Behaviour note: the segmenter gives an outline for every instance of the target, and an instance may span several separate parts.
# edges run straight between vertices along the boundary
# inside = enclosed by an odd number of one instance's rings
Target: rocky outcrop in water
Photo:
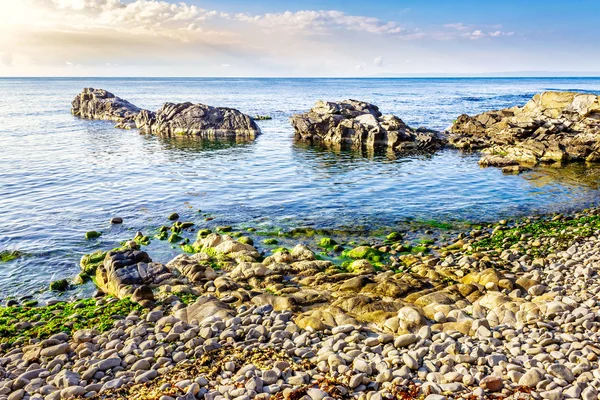
[[[192,136],[207,139],[230,139],[253,140],[260,131],[253,119],[249,116],[233,108],[214,107],[202,104],[188,103],[165,103],[162,108],[155,113],[147,111],[141,112],[135,119],[136,126],[141,132],[164,136]]]
[[[71,111],[73,115],[88,119],[116,121],[118,127],[125,128],[130,128],[135,127],[134,118],[143,110],[126,101],[103,89],[85,88],[81,93],[76,96],[72,103]]]
[[[214,107],[202,104],[184,103],[166,103],[156,112],[142,109],[126,101],[103,89],[85,88],[73,101],[71,110],[74,115],[89,119],[117,121],[116,127],[126,129],[139,128],[141,132],[161,136],[190,136],[198,138],[215,140],[219,139],[238,140],[245,141],[254,139],[260,132],[259,128],[251,117],[235,109],[220,107]]]
[[[400,151],[429,151],[436,150],[442,147],[443,141],[436,132],[422,128],[414,129],[405,124],[401,119],[393,115],[383,115],[375,105],[355,100],[348,100],[339,102],[332,102],[318,101],[308,113],[292,115],[290,123],[294,126],[297,140],[318,144],[335,145],[355,147],[385,147]]]
[[[449,141],[452,146],[463,149],[483,150],[484,155],[480,162],[482,166],[515,166],[520,164],[531,166],[541,163],[560,163],[568,161],[579,161],[596,162],[600,161],[600,101],[597,95],[568,92],[545,92],[535,95],[524,107],[514,107],[496,111],[490,111],[475,116],[461,115],[449,129]]]

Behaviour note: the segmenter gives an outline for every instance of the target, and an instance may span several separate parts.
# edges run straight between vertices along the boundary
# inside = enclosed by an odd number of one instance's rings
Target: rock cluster
[[[514,107],[496,111],[490,111],[475,116],[461,115],[449,129],[449,142],[452,146],[463,149],[483,150],[484,155],[479,163],[484,166],[496,166],[507,167],[520,165],[531,166],[541,163],[559,163],[567,161],[582,161],[595,162],[600,161],[600,97],[595,95],[570,92],[546,92],[535,95],[524,107]]]
[[[444,143],[436,132],[422,128],[414,129],[408,126],[399,118],[393,115],[383,115],[375,105],[355,100],[348,100],[340,102],[332,102],[318,101],[308,113],[293,115],[290,120],[295,130],[297,139],[308,143],[354,147],[381,147],[401,151],[430,151],[439,149]]]
[[[71,111],[74,115],[89,119],[109,120],[117,122],[117,127],[126,129],[137,128],[142,132],[162,136],[190,136],[203,139],[222,139],[246,141],[254,139],[260,132],[259,128],[251,117],[235,109],[229,108],[214,107],[202,104],[182,103],[166,103],[156,112],[141,109],[103,89],[86,88],[73,100]]]

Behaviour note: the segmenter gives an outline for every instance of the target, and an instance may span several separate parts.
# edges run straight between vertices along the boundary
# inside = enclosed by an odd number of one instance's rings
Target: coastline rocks
[[[524,107],[514,107],[496,111],[485,112],[476,116],[461,115],[449,129],[449,145],[462,149],[482,150],[484,154],[479,163],[483,166],[507,167],[520,165],[533,166],[539,163],[560,163],[568,161],[579,161],[596,162],[600,161],[600,101],[597,95],[569,92],[546,92],[535,95]]]
[[[393,115],[382,115],[377,106],[365,102],[354,100],[347,100],[339,102],[332,102],[318,101],[308,113],[293,115],[290,120],[295,130],[297,140],[317,144],[335,145],[355,147],[385,147],[399,151],[435,151],[442,147],[443,141],[436,132],[421,128],[415,129],[408,126],[399,118]]]
[[[136,126],[141,132],[170,137],[181,136],[191,136],[204,139],[222,139],[253,140],[261,131],[251,117],[235,109],[220,107],[214,107],[202,104],[187,103],[166,103],[155,113],[143,110],[135,119]]]
[[[142,109],[126,101],[103,89],[86,88],[72,100],[71,111],[73,115],[88,119],[117,121],[116,127],[124,129],[139,128],[140,132],[162,136],[172,137],[177,136],[189,136],[202,139],[217,140],[221,139],[245,141],[253,140],[260,132],[259,128],[251,117],[235,109],[222,107],[214,107],[202,104],[184,103],[166,103],[156,112]]]
[[[72,103],[71,111],[73,115],[88,119],[105,120],[114,121],[118,123],[118,127],[126,129],[135,127],[134,119],[142,110],[136,106],[126,101],[103,89],[84,88],[82,92],[76,96]]]

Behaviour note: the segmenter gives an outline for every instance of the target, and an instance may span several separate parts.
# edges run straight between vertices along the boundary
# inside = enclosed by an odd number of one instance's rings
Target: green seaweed
[[[12,261],[23,256],[25,254],[17,250],[6,250],[4,251],[0,251],[0,262],[7,262]]]
[[[263,244],[268,245],[277,245],[279,243],[276,239],[272,238],[268,238],[268,239],[263,240]]]
[[[0,342],[12,343],[20,339],[38,338],[43,339],[57,333],[64,332],[70,334],[75,331],[82,329],[94,328],[102,333],[112,327],[115,319],[124,317],[134,310],[141,311],[142,307],[126,299],[110,302],[102,306],[97,306],[95,299],[84,299],[68,303],[58,303],[53,305],[33,308],[28,306],[18,307],[0,307]]]

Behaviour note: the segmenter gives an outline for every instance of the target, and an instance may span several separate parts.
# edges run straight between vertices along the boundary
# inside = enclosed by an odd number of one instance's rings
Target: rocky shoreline
[[[57,303],[42,307],[7,307],[0,309],[0,399],[120,398],[145,399],[343,399],[476,398],[597,399],[600,383],[598,371],[600,312],[598,275],[600,271],[600,210],[594,209],[571,215],[527,219],[511,225],[505,221],[472,228],[449,241],[409,248],[403,241],[403,232],[392,232],[384,239],[375,238],[369,243],[339,243],[328,237],[298,239],[293,250],[254,245],[251,230],[241,234],[228,226],[214,232],[198,228],[196,243],[174,238],[185,252],[167,264],[153,263],[141,247],[146,240],[139,236],[118,249],[82,259],[83,273],[94,278],[106,295],[73,303]],[[170,229],[180,230],[196,228],[176,220]],[[321,252],[311,250],[317,239]]]

